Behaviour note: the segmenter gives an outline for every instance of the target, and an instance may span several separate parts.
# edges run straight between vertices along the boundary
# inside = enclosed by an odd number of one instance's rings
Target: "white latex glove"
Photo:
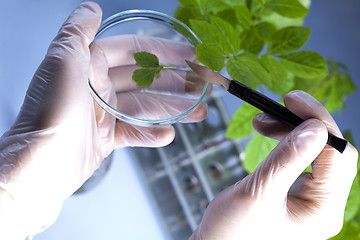
[[[293,239],[305,239],[324,240],[337,234],[342,229],[344,210],[350,189],[357,170],[357,150],[349,143],[343,154],[327,145],[327,130],[338,136],[342,136],[335,122],[323,106],[311,96],[303,92],[296,91],[287,94],[284,100],[287,107],[296,114],[305,119],[309,119],[293,130],[266,114],[259,114],[253,121],[255,129],[264,135],[280,140],[279,144],[257,168],[252,174],[221,192],[209,205],[198,228],[191,237],[192,240],[199,239],[213,240],[268,239],[286,240]],[[301,174],[312,163],[313,172]]]
[[[145,128],[133,126],[116,120],[100,108],[92,99],[88,82],[89,76],[93,77],[97,86],[105,85],[104,92],[98,89],[100,94],[116,97],[116,92],[109,82],[101,83],[108,80],[107,74],[117,75],[112,68],[106,65],[101,69],[96,69],[96,64],[102,63],[95,51],[92,55],[89,47],[100,24],[102,15],[100,7],[94,3],[84,3],[74,10],[62,27],[50,46],[46,56],[36,72],[31,82],[22,107],[17,119],[11,129],[0,138],[0,239],[23,239],[28,235],[32,235],[42,230],[55,221],[61,208],[63,201],[79,188],[93,173],[105,157],[111,153],[115,147],[134,146],[147,146],[156,147],[166,145],[174,139],[174,130],[172,126],[153,128]],[[133,55],[121,54],[132,50],[134,42],[125,42],[122,46],[111,54],[110,50],[105,50],[103,56],[112,63],[115,57],[120,58],[125,62],[133,61]],[[168,51],[168,56],[175,58],[177,53],[186,54],[190,59],[195,57],[195,50],[191,47],[177,44],[177,51],[173,51],[173,45],[167,42],[162,45],[163,51]],[[201,104],[185,121],[199,121],[206,117],[207,109],[206,104]],[[120,97],[116,100],[126,103],[126,99]],[[151,41],[146,43],[150,49],[153,45]],[[157,109],[153,109],[152,113],[157,115]],[[125,70],[117,72],[124,74]],[[93,46],[94,51],[99,49]],[[136,42],[136,37],[131,39]]]

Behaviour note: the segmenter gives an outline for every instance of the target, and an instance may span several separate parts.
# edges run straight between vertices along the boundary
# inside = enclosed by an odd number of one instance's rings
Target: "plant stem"
[[[164,69],[176,69],[178,67],[174,66],[163,66]]]

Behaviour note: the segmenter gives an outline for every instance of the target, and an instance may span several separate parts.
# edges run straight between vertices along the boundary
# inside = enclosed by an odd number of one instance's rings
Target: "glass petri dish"
[[[147,10],[129,10],[114,15],[103,21],[92,44],[92,49],[99,48],[104,56],[104,63],[94,63],[94,72],[106,71],[100,69],[105,68],[107,72],[99,73],[103,77],[89,76],[89,83],[91,90],[91,94],[97,103],[107,112],[118,119],[133,125],[149,127],[169,125],[184,119],[196,109],[205,96],[209,86],[207,82],[197,77],[186,64],[185,60],[194,61],[196,57],[194,46],[201,42],[198,38],[185,24],[170,16],[159,12]],[[163,69],[156,75],[152,84],[146,87],[139,87],[132,78],[133,72],[141,67],[136,64],[133,53],[144,51],[158,56],[160,65],[175,67]]]

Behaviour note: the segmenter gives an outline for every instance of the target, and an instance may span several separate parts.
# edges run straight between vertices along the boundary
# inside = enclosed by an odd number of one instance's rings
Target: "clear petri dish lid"
[[[120,120],[134,125],[150,127],[168,125],[179,121],[191,114],[204,98],[209,86],[207,82],[197,76],[186,64],[185,60],[196,61],[195,47],[200,41],[196,35],[183,23],[168,15],[154,11],[144,10],[129,10],[117,14],[105,20],[101,25],[91,45],[91,59],[89,81],[92,96],[99,105],[107,112]],[[142,67],[135,63],[134,53],[145,52],[155,55],[162,69],[158,72],[154,71],[158,67]],[[137,73],[140,78],[150,79],[147,75],[154,74],[153,81],[149,86],[139,86],[133,78],[133,73],[139,69],[148,69]]]

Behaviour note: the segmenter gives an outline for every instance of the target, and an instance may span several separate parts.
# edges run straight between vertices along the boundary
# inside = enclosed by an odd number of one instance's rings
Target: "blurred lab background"
[[[108,239],[186,239],[201,219],[201,215],[209,200],[226,185],[246,175],[241,166],[241,147],[238,142],[226,140],[223,135],[227,123],[233,112],[239,106],[234,106],[235,101],[231,101],[231,97],[220,94],[208,99],[210,110],[209,117],[204,123],[196,124],[176,125],[177,135],[173,144],[162,149],[122,149],[115,151],[97,173],[94,180],[65,202],[59,217],[53,226],[33,239],[38,240],[85,239],[89,240]],[[20,108],[28,85],[33,74],[45,55],[48,46],[62,24],[71,12],[82,1],[78,0],[53,1],[49,0],[1,0],[0,5],[0,131],[1,135],[11,126]],[[358,90],[347,99],[347,108],[335,118],[343,131],[349,129],[353,132],[355,142],[360,145],[360,116],[359,112],[360,90],[360,31],[358,25],[360,21],[360,0],[317,0],[312,3],[310,13],[306,18],[305,25],[313,29],[311,37],[305,48],[317,51],[324,56],[343,63],[347,66]],[[151,9],[172,15],[178,4],[176,0],[97,0],[103,9],[103,19],[121,11],[131,9]],[[97,184],[92,189],[91,184]]]

